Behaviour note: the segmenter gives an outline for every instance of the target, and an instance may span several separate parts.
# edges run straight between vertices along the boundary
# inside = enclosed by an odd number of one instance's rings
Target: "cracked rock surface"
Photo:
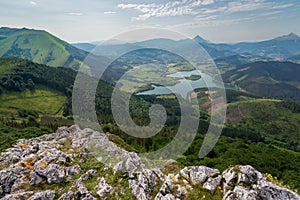
[[[227,169],[222,174],[219,170],[203,166],[188,166],[171,172],[165,169],[147,169],[138,154],[134,152],[128,152],[110,141],[107,135],[90,129],[81,130],[78,126],[60,127],[55,133],[27,140],[19,140],[17,144],[3,152],[0,157],[0,200],[52,200],[56,199],[63,200],[85,200],[108,199],[133,199],[146,200],[150,199],[161,200],[201,199],[200,193],[217,195],[224,200],[276,200],[280,199],[289,200],[300,200],[299,194],[270,182],[264,175],[250,166],[237,166]]]

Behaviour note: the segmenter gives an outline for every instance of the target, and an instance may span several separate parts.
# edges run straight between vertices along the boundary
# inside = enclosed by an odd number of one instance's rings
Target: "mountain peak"
[[[210,43],[210,41],[206,40],[200,36],[198,34],[194,39],[196,42],[201,43]]]
[[[277,40],[300,40],[300,37],[297,35],[293,33],[290,33],[290,34],[282,36],[275,38]]]

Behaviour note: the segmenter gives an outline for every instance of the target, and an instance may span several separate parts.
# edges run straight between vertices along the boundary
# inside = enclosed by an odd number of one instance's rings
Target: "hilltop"
[[[21,199],[46,200],[88,199],[93,200],[105,198],[110,199],[136,199],[143,200],[154,199],[158,200],[187,199],[221,199],[228,200],[235,199],[239,200],[250,199],[275,200],[279,199],[292,200],[300,199],[300,195],[290,190],[278,185],[277,179],[268,174],[262,174],[249,165],[232,167],[227,169],[222,173],[217,169],[201,166],[190,166],[182,168],[174,163],[162,169],[154,168],[147,168],[138,154],[124,150],[109,140],[108,135],[88,129],[80,130],[76,125],[69,128],[62,127],[55,133],[28,140],[19,140],[18,144],[7,150],[0,157],[1,162],[0,181],[0,194],[3,200]],[[93,149],[101,147],[101,157],[97,157],[97,151],[90,151],[91,140],[97,145]],[[116,155],[118,155],[118,160],[111,159]]]
[[[82,50],[80,50],[60,39],[43,30],[37,30],[24,28],[20,29],[2,27],[0,30],[0,57],[15,57],[27,59],[35,62],[40,64],[44,64],[50,66],[56,67],[60,66],[67,67],[74,69],[78,69],[84,59],[88,53]]]
[[[236,85],[242,89],[253,94],[263,96],[279,98],[288,98],[296,100],[300,100],[300,87],[299,89],[300,79],[299,75],[300,73],[300,65],[295,63],[287,62],[278,62],[274,61],[270,62],[259,61],[239,66],[238,66],[232,70],[227,71],[223,76],[224,82]]]

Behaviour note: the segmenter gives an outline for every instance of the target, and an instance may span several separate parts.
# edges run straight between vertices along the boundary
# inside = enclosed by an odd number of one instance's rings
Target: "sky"
[[[300,35],[300,0],[183,0],[179,1],[175,0],[65,0],[0,0],[0,26],[5,27],[24,27],[36,29],[43,29],[69,42],[87,42],[108,40],[117,35],[134,29],[145,28],[164,28],[178,32],[184,36],[192,38],[198,35],[213,42],[224,42],[257,41],[269,39],[282,35],[293,33]],[[139,40],[137,35],[135,38],[128,38],[128,40]]]

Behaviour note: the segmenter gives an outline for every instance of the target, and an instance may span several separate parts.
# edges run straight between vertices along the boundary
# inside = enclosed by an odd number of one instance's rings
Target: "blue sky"
[[[255,41],[268,39],[293,32],[300,35],[300,0],[294,0],[193,0],[143,0],[41,0],[0,0],[0,10],[1,22],[0,26],[17,27],[25,27],[37,29],[44,29],[69,42],[96,41],[109,39],[111,36],[137,28],[150,27],[166,28],[177,31],[191,37],[198,35],[214,42],[226,42]]]

